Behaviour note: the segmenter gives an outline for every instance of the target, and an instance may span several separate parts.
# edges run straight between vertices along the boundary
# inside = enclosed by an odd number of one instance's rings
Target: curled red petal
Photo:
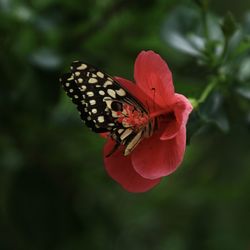
[[[175,119],[169,123],[167,125],[165,129],[160,138],[162,140],[167,140],[172,138],[175,137],[182,126],[186,126],[186,125],[189,115],[191,112],[193,108],[191,104],[188,99],[184,96],[180,94],[175,94],[175,99],[173,104],[172,105],[172,109],[174,113]]]
[[[138,56],[135,62],[134,72],[134,76],[136,83],[141,90],[148,96],[155,101],[155,103],[161,107],[165,107],[169,105],[172,101],[174,94],[174,88],[172,80],[172,75],[165,61],[157,54],[152,51],[142,51]]]
[[[182,162],[186,146],[186,129],[184,125],[179,131],[175,137],[169,140],[160,140],[159,136],[161,136],[157,132],[152,136],[148,138],[143,140],[135,149],[132,153],[131,157],[133,166],[137,173],[145,178],[153,179],[162,177],[170,174],[175,171],[180,164]]]
[[[108,157],[105,157],[112,149],[115,143],[113,140],[109,139],[104,147],[104,160],[105,168],[108,174],[116,181],[126,190],[130,192],[145,192],[152,188],[159,183],[161,179],[159,178],[152,180],[144,178],[137,173],[134,169],[131,162],[131,158],[130,156],[126,156],[126,157],[123,155],[122,150],[117,150],[115,153]]]
[[[160,137],[161,140],[168,140],[174,138],[176,136],[180,129],[180,126],[176,119],[175,119],[173,120],[169,122],[168,121],[166,125],[165,126],[165,130],[164,128],[163,132]]]

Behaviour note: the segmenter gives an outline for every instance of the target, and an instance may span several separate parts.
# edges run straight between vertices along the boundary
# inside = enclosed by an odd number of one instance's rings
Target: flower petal
[[[173,121],[166,123],[168,124],[164,127],[166,127],[163,131],[163,132],[160,137],[161,140],[167,140],[171,139],[175,137],[179,131],[180,127],[177,121],[178,120],[173,120]]]
[[[131,159],[136,172],[145,178],[153,179],[162,177],[170,174],[175,171],[180,164],[182,162],[186,146],[186,126],[182,126],[174,138],[169,140],[160,140],[159,136],[159,132],[148,138],[143,140],[132,153]]]
[[[103,139],[107,139],[109,137],[109,133],[105,132],[103,133],[99,133],[100,137],[105,138]]]
[[[135,63],[134,76],[136,83],[141,90],[148,96],[156,102],[159,106],[164,107],[168,106],[171,101],[174,94],[174,88],[172,80],[172,75],[165,61],[157,54],[152,51],[142,51],[138,56]]]
[[[130,94],[141,102],[146,108],[150,107],[155,106],[154,101],[143,92],[142,91],[136,84],[128,80],[121,77],[114,77],[116,81],[118,81],[123,88],[127,90]]]
[[[166,127],[160,138],[162,140],[167,140],[172,138],[175,137],[181,127],[186,125],[189,115],[191,112],[193,108],[191,104],[188,99],[184,96],[180,94],[175,94],[175,101],[173,104],[173,111],[176,119],[169,123]]]
[[[152,188],[159,183],[161,179],[159,178],[154,180],[146,179],[139,175],[134,169],[131,163],[131,158],[130,156],[126,156],[126,157],[123,155],[122,150],[118,150],[110,156],[109,157],[105,157],[112,149],[115,143],[113,140],[109,139],[106,144],[104,148],[104,160],[105,168],[109,175],[116,181],[126,190],[130,192],[143,192],[147,191]]]

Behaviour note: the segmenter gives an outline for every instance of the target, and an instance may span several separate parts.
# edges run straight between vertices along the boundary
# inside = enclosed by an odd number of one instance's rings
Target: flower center
[[[116,113],[118,118],[118,122],[119,122],[125,127],[130,127],[139,128],[142,126],[143,126],[148,123],[149,119],[148,115],[146,113],[138,111],[135,107],[132,106],[127,104],[123,104],[123,107],[121,111],[117,111]]]

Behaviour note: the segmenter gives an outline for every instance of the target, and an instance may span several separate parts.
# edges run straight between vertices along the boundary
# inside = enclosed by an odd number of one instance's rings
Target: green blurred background
[[[194,8],[191,1],[161,0],[148,1],[116,0],[44,0],[28,1],[0,0],[0,73],[1,77],[0,110],[0,250],[97,250],[101,249],[108,250],[185,250],[204,249],[227,250],[250,249],[250,127],[242,127],[240,115],[232,124],[229,132],[223,133],[215,129],[209,129],[193,138],[187,149],[184,161],[178,171],[163,180],[159,186],[144,194],[132,194],[125,191],[106,174],[102,162],[102,148],[105,141],[89,131],[80,120],[78,113],[61,88],[58,79],[61,73],[67,70],[72,60],[80,59],[97,66],[110,74],[133,79],[133,64],[138,53],[142,50],[151,49],[161,54],[167,61],[173,73],[177,92],[193,97],[198,96],[204,85],[202,76],[194,66],[192,58],[186,57],[170,48],[164,39],[164,34],[169,31],[164,28],[165,19],[180,3]],[[235,16],[240,23],[250,6],[248,1],[221,0],[211,2],[211,10],[218,15],[224,15],[229,9]]]

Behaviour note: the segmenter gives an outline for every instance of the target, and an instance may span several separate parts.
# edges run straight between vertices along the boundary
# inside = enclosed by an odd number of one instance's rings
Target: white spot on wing
[[[88,81],[90,84],[98,82],[97,81],[97,79],[93,78],[90,78]]]
[[[80,91],[84,92],[86,89],[86,87],[87,86],[83,85],[80,87]]]
[[[116,111],[112,111],[112,117],[117,118],[118,116],[117,112]]]
[[[108,80],[108,81],[105,82],[103,86],[106,88],[108,86],[114,84],[112,82]]]
[[[96,101],[95,100],[91,100],[89,101],[90,105],[95,105],[96,103]]]
[[[126,94],[125,90],[121,89],[117,90],[116,89],[116,93],[120,96],[125,96]]]
[[[95,94],[91,91],[87,92],[87,94],[89,97],[93,97],[94,95]]]
[[[70,76],[67,80],[71,81],[72,80],[74,79],[72,75],[71,74],[71,78]]]
[[[109,109],[111,109],[111,105],[113,101],[110,99],[106,100],[105,99],[106,104]]]
[[[130,135],[133,131],[133,130],[129,128],[127,129],[122,133],[124,134],[121,134],[121,138],[120,136],[121,140],[123,140]]]
[[[104,121],[104,116],[98,116],[98,119],[97,117],[98,122],[103,123]]]
[[[105,95],[105,92],[102,90],[100,90],[99,93],[101,95]]]
[[[97,74],[98,77],[103,78],[104,76],[104,74],[102,72],[98,71]]]
[[[76,68],[79,70],[84,70],[88,67],[87,66],[86,64],[82,64],[78,67]]]
[[[107,92],[112,98],[116,98],[116,92],[112,89],[108,89]]]

